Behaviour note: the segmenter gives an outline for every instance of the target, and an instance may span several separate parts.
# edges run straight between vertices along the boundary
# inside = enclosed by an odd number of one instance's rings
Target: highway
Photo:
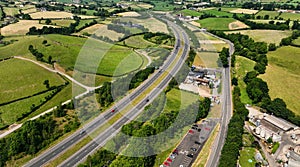
[[[158,86],[157,89],[153,89],[151,93],[147,96],[134,108],[128,112],[121,118],[111,126],[107,129],[91,142],[82,148],[87,148],[83,151],[80,151],[76,153],[70,158],[60,166],[65,166],[64,164],[71,166],[75,166],[81,161],[90,153],[98,147],[99,145],[104,143],[116,133],[124,124],[132,119],[139,114],[147,103],[146,99],[153,100],[163,89],[177,72],[184,63],[189,51],[189,43],[187,35],[183,31],[182,29],[177,27],[174,23],[168,21],[168,23],[175,35],[176,41],[175,46],[172,52],[167,60],[164,64],[161,69],[162,71],[166,71],[174,61],[178,55],[180,50],[182,50],[182,55],[181,53],[180,58],[165,78],[161,82]],[[119,112],[130,104],[131,104],[131,101],[135,99],[146,90],[158,79],[159,79],[164,72],[157,72],[147,80],[130,94],[117,103],[112,107],[89,123],[85,125],[84,128],[77,131],[73,134],[62,141],[58,144],[47,150],[43,153],[26,164],[24,166],[32,166],[36,167],[45,165],[48,162],[57,157],[61,154],[65,152],[69,148],[77,143],[103,125],[106,121],[114,116],[118,112]],[[182,47],[181,45],[180,36],[183,36],[184,43]],[[117,108],[116,112],[111,112],[111,110]],[[96,141],[103,141],[101,143]]]

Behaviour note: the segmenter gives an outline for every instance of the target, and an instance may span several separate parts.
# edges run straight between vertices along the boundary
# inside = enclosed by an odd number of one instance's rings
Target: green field
[[[37,107],[40,103],[41,105],[41,100],[45,100],[45,97],[49,95],[52,92],[46,92],[46,93],[29,98],[19,101],[6,105],[0,107],[0,127],[4,126],[5,125],[10,125],[16,122],[18,118],[19,118],[24,114],[31,111],[30,110],[30,109],[33,104]]]
[[[184,9],[185,10],[180,10],[182,11],[176,13],[180,14],[181,13],[185,16],[192,16],[197,17],[203,15],[203,13],[198,12],[194,10]]]
[[[214,15],[218,17],[232,17],[233,15],[234,14],[230,13],[224,11],[212,10],[203,10],[205,11],[201,11],[204,13]]]
[[[0,62],[0,70],[1,68],[0,76],[3,80],[1,81],[0,88],[0,103],[8,102],[17,99],[31,95],[42,91],[47,90],[43,82],[48,79],[50,83],[50,86],[56,86],[64,84],[65,81],[59,76],[44,69],[30,62],[22,60],[15,59],[11,59],[6,61]]]
[[[113,75],[114,73],[117,75],[122,75],[126,73],[140,68],[144,63],[147,64],[142,57],[134,53],[134,51],[130,48],[119,46],[113,46],[110,44],[97,40],[91,39],[86,41],[86,38],[82,38],[70,36],[56,35],[52,35],[19,37],[7,38],[7,40],[12,39],[17,39],[18,41],[10,45],[4,47],[0,47],[0,52],[3,53],[0,57],[1,58],[12,56],[24,55],[27,56],[31,55],[28,50],[28,47],[31,43],[40,52],[45,55],[45,60],[48,60],[48,56],[52,56],[53,60],[55,61],[68,71],[72,71],[76,64],[76,69],[82,71],[92,73],[97,73],[107,75]],[[46,46],[42,44],[43,40],[47,40],[48,45]],[[118,66],[119,68],[115,70]]]
[[[63,20],[51,20],[51,24],[54,25],[60,26],[63,27],[69,27],[71,23],[75,23],[75,21],[73,20],[61,19]],[[44,20],[40,23],[45,23],[45,20]]]
[[[269,19],[275,19],[275,17],[279,15],[279,12],[275,11],[263,11],[263,10],[259,12],[254,16],[261,16],[262,18],[266,15],[269,15]]]
[[[294,20],[299,20],[300,18],[300,14],[298,13],[282,13],[279,17],[283,18],[285,20],[289,20],[287,19]]]
[[[156,5],[155,6],[153,9],[157,11],[172,11],[174,8],[175,7],[179,8],[183,6],[181,5],[172,4],[167,1],[164,2],[160,1],[154,1],[152,2]]]
[[[209,30],[229,30],[229,29],[228,25],[233,22],[236,21],[235,19],[231,18],[205,18],[207,19],[203,19],[196,22],[200,23],[202,28],[205,28]]]
[[[238,56],[236,57],[235,72],[235,76],[238,80],[238,84],[241,90],[241,101],[245,104],[252,104],[252,100],[248,97],[248,95],[246,91],[246,85],[243,79],[247,72],[253,71],[254,70],[255,62],[251,60],[244,57]]]
[[[228,12],[238,9],[239,9],[241,8],[229,7],[221,7],[221,11]]]
[[[279,48],[275,51],[270,52],[267,54],[269,63],[265,74],[259,76],[268,83],[268,86],[270,90],[269,93],[272,99],[277,98],[282,98],[286,103],[288,108],[292,110],[296,114],[300,115],[300,105],[299,101],[300,97],[300,90],[298,87],[300,84],[300,48],[296,47],[288,46]]]
[[[125,44],[125,46],[127,46],[135,48],[144,48],[151,47],[155,46],[155,44],[151,42],[147,41],[143,39],[143,35],[138,35],[140,36],[133,36],[127,39],[123,42],[120,42],[121,45]]]
[[[83,27],[87,24],[91,23],[93,20],[94,19],[88,19],[86,20],[80,20],[79,24],[76,28],[77,30],[82,28]]]
[[[242,167],[255,167],[255,164],[256,162],[254,157],[256,153],[256,149],[251,147],[245,147],[244,149],[240,151],[240,154],[239,163],[241,166]]]
[[[230,31],[225,33],[240,33],[244,35],[247,35],[253,39],[258,42],[274,43],[277,45],[279,45],[282,38],[285,38],[291,35],[292,33],[292,31],[288,31],[272,30],[242,30],[238,31]]]
[[[299,37],[291,42],[294,43],[292,44],[300,46],[300,37]]]
[[[7,7],[3,7],[4,13],[7,15],[13,16],[19,13],[19,12],[18,8]]]

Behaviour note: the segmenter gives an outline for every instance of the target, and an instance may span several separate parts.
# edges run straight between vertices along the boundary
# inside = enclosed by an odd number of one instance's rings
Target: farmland
[[[241,101],[246,104],[251,104],[252,102],[248,95],[246,91],[246,85],[243,79],[247,72],[253,71],[254,70],[255,62],[249,59],[239,56],[237,56],[236,59],[235,72],[235,76],[238,80],[238,84],[241,90]]]
[[[120,40],[118,39],[121,38],[125,35],[121,33],[120,33],[110,30],[107,29],[107,25],[101,24],[95,24],[95,25],[88,27],[84,29],[78,33],[74,33],[76,34],[80,34],[81,35],[85,33],[94,34],[98,36],[108,37],[110,39],[114,41]]]
[[[292,32],[291,31],[287,31],[271,30],[241,30],[239,31],[231,31],[226,33],[241,33],[241,34],[250,36],[253,39],[258,42],[274,43],[278,46],[282,38],[285,38],[291,35]]]
[[[0,69],[4,69],[6,70],[1,70],[0,77],[6,79],[1,81],[0,90],[0,103],[8,102],[17,99],[31,95],[42,91],[47,90],[44,84],[43,85],[44,80],[49,80],[50,86],[56,86],[64,84],[64,80],[56,74],[51,73],[40,67],[30,62],[26,62],[21,60],[15,59],[11,59],[0,63]],[[17,77],[10,77],[15,76]]]
[[[135,24],[139,24],[144,26],[146,28],[150,30],[148,31],[155,32],[161,32],[169,34],[168,28],[167,28],[166,24],[154,18],[139,19],[137,18],[122,18],[121,21],[126,21],[126,22],[130,21]]]
[[[37,20],[20,20],[19,22],[12,24],[9,25],[2,28],[1,29],[1,34],[5,36],[20,35],[25,35],[28,31],[29,33],[29,29],[34,26],[37,28],[41,28],[45,26],[49,27],[49,25],[47,25],[39,24],[39,21]],[[54,27],[56,26],[51,26]]]
[[[44,18],[44,19],[48,18],[50,19],[65,18],[70,18],[74,15],[72,13],[64,12],[48,11],[44,12],[40,12],[32,13],[29,15],[34,19],[39,19]]]
[[[19,13],[18,9],[17,8],[7,7],[3,7],[4,13],[6,13],[6,15],[14,16],[15,15]]]
[[[178,11],[178,15],[180,13],[184,15],[185,16],[195,16],[195,17],[203,15],[204,14],[193,10],[185,9],[183,11],[182,9],[179,13]]]
[[[29,56],[31,55],[27,48],[31,44],[42,53],[45,55],[45,58],[47,61],[49,56],[52,56],[53,60],[55,60],[67,71],[72,71],[76,64],[76,69],[82,71],[90,73],[97,73],[105,75],[113,75],[116,67],[119,65],[121,65],[117,73],[119,75],[135,70],[142,66],[143,60],[140,56],[135,54],[132,50],[126,47],[118,46],[113,46],[110,44],[96,40],[91,39],[87,41],[85,38],[81,38],[69,36],[57,35],[47,35],[43,36],[13,37],[9,39],[14,39],[19,40],[12,44],[0,48],[0,51],[4,53],[1,58],[12,56],[25,55]],[[47,40],[48,44],[46,46],[42,44],[42,40]],[[130,63],[126,63],[125,61],[130,61]],[[100,65],[97,63],[101,61]],[[80,56],[78,59],[78,54]]]
[[[270,91],[269,93],[272,99],[277,98],[282,98],[286,103],[288,108],[300,116],[300,103],[298,102],[300,97],[300,91],[298,87],[300,84],[300,63],[299,58],[300,52],[300,48],[296,47],[288,46],[279,48],[275,51],[270,52],[267,54],[269,62],[265,75],[260,75],[260,77],[267,82],[269,87]],[[281,84],[284,83],[284,86]]]
[[[269,19],[277,19],[275,17],[279,15],[280,14],[276,11],[263,11],[263,10],[259,12],[254,16],[258,17],[256,16],[261,16],[262,18],[266,15],[269,15]]]
[[[237,9],[229,11],[232,13],[236,13],[249,14],[255,14],[259,11],[258,10],[244,9]]]
[[[127,46],[135,48],[142,48],[153,47],[154,45],[155,44],[148,41],[144,40],[142,35],[138,35],[140,36],[134,36],[127,39],[122,43],[126,45],[124,46]]]
[[[299,12],[298,14],[296,13],[283,13],[279,16],[285,20],[289,20],[287,19],[294,20],[299,20],[300,16]]]
[[[234,19],[232,18],[205,18],[207,19],[203,19],[196,22],[199,22],[202,28],[205,28],[211,30],[229,30],[229,24],[237,20]]]

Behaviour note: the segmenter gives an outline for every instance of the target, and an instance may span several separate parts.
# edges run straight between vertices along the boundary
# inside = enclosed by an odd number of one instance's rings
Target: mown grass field
[[[50,18],[48,19],[61,18],[70,18],[74,15],[72,13],[66,12],[61,12],[51,11],[48,11],[44,12],[40,12],[32,13],[29,15],[33,18],[31,19],[38,19],[45,18],[43,19]]]
[[[259,77],[266,81],[270,90],[269,93],[272,99],[277,98],[282,98],[286,103],[288,108],[292,110],[296,114],[300,115],[300,105],[299,101],[300,97],[300,90],[298,87],[300,84],[300,48],[296,47],[289,46],[285,46],[277,49],[278,50],[270,52],[266,55],[268,56],[269,65],[264,75],[260,75]]]
[[[200,98],[199,97],[197,94],[195,94],[185,91],[177,89],[173,89],[169,92],[168,92],[166,96],[167,98],[165,109],[165,111],[169,111],[169,112],[173,110],[183,109],[194,102],[196,102],[196,100]]]
[[[50,27],[57,27],[52,25],[47,25],[39,24],[39,21],[37,20],[19,20],[19,22],[12,24],[10,24],[2,28],[1,29],[1,34],[5,36],[23,35],[24,35],[28,32],[31,27],[35,27],[39,29],[45,26]]]
[[[19,13],[19,12],[18,8],[8,7],[3,7],[4,13],[7,15],[13,16]]]
[[[240,151],[240,154],[239,163],[241,166],[242,167],[255,167],[255,164],[256,162],[254,157],[256,153],[256,149],[251,147],[245,147],[244,149]]]
[[[234,19],[232,18],[205,18],[207,19],[203,19],[196,22],[199,22],[202,28],[205,28],[209,30],[229,30],[229,24],[237,20]]]
[[[144,27],[149,29],[150,32],[162,32],[168,34],[169,34],[169,32],[168,28],[166,24],[154,18],[138,19],[140,18],[122,18],[121,21],[125,21],[128,22],[130,21],[135,24],[139,24],[144,26]]]
[[[279,12],[275,11],[263,11],[263,10],[259,12],[254,16],[258,17],[256,16],[261,16],[262,18],[266,15],[269,15],[269,19],[275,19],[275,17],[279,15]]]
[[[247,72],[253,71],[254,70],[255,62],[249,59],[239,56],[237,56],[236,59],[235,69],[235,73],[234,75],[238,80],[238,84],[241,90],[241,101],[245,104],[252,104],[252,100],[248,97],[248,95],[246,91],[246,85],[243,79]]]
[[[69,27],[71,23],[75,23],[75,20],[61,19],[63,20],[51,20],[51,24],[57,26],[65,27]],[[43,21],[40,23],[45,23],[45,21]]]
[[[238,31],[230,31],[225,33],[240,33],[246,35],[247,35],[253,39],[258,42],[274,43],[277,45],[279,45],[282,38],[285,38],[291,35],[292,33],[292,31],[288,31],[270,30],[242,30]]]
[[[197,17],[203,15],[203,13],[198,12],[194,10],[184,9],[185,10],[181,10],[181,11],[177,13],[180,14],[180,13],[183,14],[185,16],[196,16]]]
[[[0,76],[3,80],[1,81],[0,88],[0,103],[8,102],[17,99],[31,95],[42,91],[47,90],[43,83],[45,80],[49,80],[50,86],[56,86],[64,84],[65,81],[59,76],[53,73],[49,72],[41,67],[38,66],[33,63],[17,59],[11,59],[6,61],[0,62],[0,70],[1,68]]]
[[[206,10],[202,11],[203,13],[210,14],[214,15],[218,17],[232,17],[233,15],[234,14],[222,11],[214,10],[215,9],[211,10]]]

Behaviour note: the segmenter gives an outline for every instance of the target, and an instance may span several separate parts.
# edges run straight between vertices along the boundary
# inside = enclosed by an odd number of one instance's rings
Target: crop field
[[[71,23],[75,23],[75,21],[73,20],[61,19],[63,20],[51,20],[51,24],[53,24],[57,26],[65,27],[69,27]]]
[[[138,24],[142,25],[146,28],[148,28],[150,32],[162,32],[168,34],[169,34],[169,31],[166,24],[154,18],[141,19],[133,18],[122,18],[121,21],[126,21],[126,22],[130,21],[135,24]]]
[[[17,8],[9,7],[3,7],[4,13],[6,13],[6,15],[14,16],[15,15],[19,13],[19,10]]]
[[[260,20],[254,19],[256,20],[250,20],[250,21],[258,23],[267,23],[267,25],[270,21],[274,21],[274,25],[275,24],[278,22],[281,23],[286,21],[284,20]]]
[[[237,9],[229,11],[232,13],[236,13],[249,14],[255,14],[259,11],[258,10],[244,9]]]
[[[0,73],[0,77],[6,79],[1,81],[0,90],[0,103],[8,102],[14,100],[34,94],[42,91],[47,90],[43,83],[45,80],[49,80],[50,86],[56,86],[64,84],[65,81],[59,76],[44,69],[30,62],[25,61],[16,59],[11,59],[6,61],[0,62],[0,69],[2,69]]]
[[[228,7],[221,7],[221,11],[228,12],[230,12],[234,10],[240,9],[242,8]]]
[[[114,41],[120,40],[118,39],[121,38],[125,35],[121,33],[120,33],[110,30],[107,29],[107,25],[101,24],[95,24],[95,25],[88,27],[84,29],[78,33],[74,33],[76,34],[80,34],[82,35],[84,33],[94,34],[98,36],[108,37],[110,39]]]
[[[22,13],[27,14],[33,13],[37,12],[37,9],[35,7],[31,7],[33,8],[22,9]]]
[[[251,147],[243,147],[245,148],[240,151],[239,165],[240,163],[241,167],[255,167],[255,164],[256,162],[254,157],[256,153],[256,149]]]
[[[125,40],[126,41],[119,43],[122,45],[123,45],[135,48],[140,48],[140,49],[142,48],[153,47],[155,44],[146,40],[143,39],[143,35],[138,35],[140,36],[133,36]]]
[[[41,28],[45,26],[50,26],[54,27],[56,26],[48,25],[39,24],[39,21],[37,20],[19,20],[19,22],[13,24],[9,24],[9,25],[2,28],[1,29],[1,34],[5,36],[20,35],[25,35],[28,31],[29,33],[29,29],[34,26],[37,28]]]
[[[270,18],[268,19],[276,19],[274,18],[280,14],[276,11],[263,11],[263,10],[259,12],[254,16],[261,16],[262,18],[266,15],[269,15]]]
[[[268,86],[270,90],[269,93],[272,99],[277,98],[282,98],[286,103],[288,108],[300,116],[300,105],[299,101],[300,97],[300,91],[299,87],[300,83],[300,48],[296,47],[288,46],[279,48],[275,51],[270,52],[267,54],[269,63],[265,74],[259,76],[268,83]]]
[[[181,10],[181,11],[177,13],[180,14],[181,13],[185,16],[195,16],[195,17],[203,15],[203,13],[198,12],[194,10],[184,9],[185,10]]]
[[[196,22],[199,22],[202,28],[205,28],[211,30],[229,30],[229,24],[236,21],[235,19],[231,18],[205,18],[207,19],[203,19]]]
[[[238,80],[238,84],[241,90],[241,101],[245,104],[251,104],[252,102],[252,101],[248,96],[247,92],[246,91],[246,85],[243,79],[247,72],[253,71],[254,70],[255,62],[251,60],[244,57],[238,56],[236,57],[235,72],[235,76]]]
[[[281,40],[281,39],[287,37],[291,35],[292,31],[288,31],[272,30],[241,30],[239,31],[235,31],[225,32],[228,33],[240,33],[246,35],[247,35],[252,38],[256,41],[259,42],[274,43],[278,46]]]
[[[285,20],[289,20],[287,19],[294,20],[299,20],[300,18],[300,14],[298,13],[282,13],[279,17],[283,18]]]
[[[48,11],[44,12],[38,12],[30,14],[30,15],[32,18],[33,19],[38,19],[45,18],[43,19],[50,18],[48,19],[61,18],[70,18],[74,15],[72,13],[66,12],[49,11]]]
[[[118,13],[118,15],[125,17],[137,17],[141,16],[139,13],[135,12],[125,12],[121,13]]]

